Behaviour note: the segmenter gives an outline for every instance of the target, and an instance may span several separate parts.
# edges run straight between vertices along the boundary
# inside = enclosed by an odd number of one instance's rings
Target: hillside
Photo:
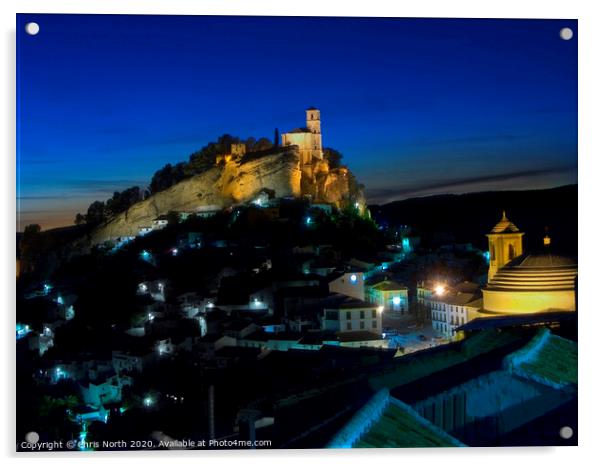
[[[379,206],[370,206],[371,213],[379,223],[386,222],[392,225],[410,225],[421,235],[423,244],[427,246],[453,242],[463,243],[470,242],[481,249],[486,246],[486,235],[501,217],[502,210],[506,211],[508,217],[524,232],[525,248],[529,250],[540,247],[542,239],[547,228],[556,249],[573,254],[577,253],[577,198],[578,192],[577,185],[569,185],[556,188],[540,190],[483,192],[455,195],[443,195],[403,200]]]
[[[296,197],[310,195],[315,202],[326,202],[340,206],[349,201],[364,203],[363,195],[352,174],[345,168],[330,169],[325,161],[320,162],[321,171],[309,178],[301,173],[299,153],[296,146],[287,146],[277,153],[257,158],[247,158],[240,161],[230,161],[222,165],[218,165],[193,177],[184,180],[133,205],[126,211],[117,215],[93,231],[90,238],[91,245],[98,244],[110,239],[122,236],[132,236],[138,234],[139,228],[152,226],[153,219],[171,212],[194,212],[199,208],[211,206],[226,208],[240,203],[252,201],[262,189],[268,189],[280,198],[289,196]]]

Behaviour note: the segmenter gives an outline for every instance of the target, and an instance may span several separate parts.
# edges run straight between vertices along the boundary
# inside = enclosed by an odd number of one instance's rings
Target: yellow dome
[[[550,254],[527,254],[514,259],[499,270],[486,286],[487,290],[506,291],[539,291],[562,290],[574,290],[574,281],[577,274],[577,263],[573,258]]]
[[[499,269],[483,289],[483,302],[485,312],[504,314],[516,314],[562,310],[567,311],[572,311],[576,310],[575,293],[575,283],[577,275],[577,262],[571,257],[549,254],[528,254],[518,257]]]

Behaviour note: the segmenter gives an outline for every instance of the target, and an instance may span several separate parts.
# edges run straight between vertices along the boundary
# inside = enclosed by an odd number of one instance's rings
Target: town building
[[[331,293],[338,293],[355,298],[362,301],[365,299],[364,286],[364,272],[349,272],[337,273],[328,278],[328,288]]]
[[[562,310],[569,311],[576,311],[576,299],[575,290],[577,275],[577,262],[574,258],[554,253],[550,236],[546,235],[543,241],[542,248],[538,251],[523,254],[522,234],[513,223],[509,221],[504,213],[501,220],[488,235],[489,241],[490,264],[487,284],[483,289],[483,310],[488,313],[502,314],[530,313]]]
[[[160,215],[153,220],[153,230],[159,230],[165,228],[169,223],[169,216],[167,215]]]
[[[382,335],[382,313],[379,309],[378,305],[343,295],[339,295],[324,304],[322,323],[322,330],[343,333],[348,332],[367,331],[377,335]]]
[[[429,307],[430,311],[433,329],[447,338],[453,338],[455,335],[456,328],[480,316],[480,312],[482,308],[482,297],[477,283],[464,282],[453,287],[439,285],[424,302]]]
[[[408,313],[409,308],[408,293],[408,288],[392,280],[382,280],[375,284],[366,286],[366,295],[368,301],[379,306],[386,312],[390,312],[396,314],[403,314]]]

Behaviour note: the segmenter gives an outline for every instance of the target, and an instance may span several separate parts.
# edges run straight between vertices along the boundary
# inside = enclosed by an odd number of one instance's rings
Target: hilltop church
[[[311,107],[306,110],[306,126],[294,129],[288,132],[282,134],[282,146],[297,146],[300,156],[300,168],[305,176],[312,178],[319,173],[328,173],[329,169],[328,163],[324,158],[321,128],[320,112],[316,107]]]

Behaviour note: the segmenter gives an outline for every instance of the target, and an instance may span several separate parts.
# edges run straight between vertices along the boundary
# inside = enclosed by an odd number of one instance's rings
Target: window
[[[508,250],[508,256],[511,261],[515,256],[515,250],[513,245],[511,244],[510,243]]]
[[[372,317],[375,318],[377,317],[377,310],[373,309],[372,312]]]
[[[346,326],[347,330],[351,330],[352,328],[351,322],[347,322]]]
[[[361,310],[363,311],[360,311],[360,318],[363,319],[365,318],[365,311]]]
[[[360,329],[364,329],[365,327],[365,323],[362,319],[362,321],[360,321]]]
[[[351,313],[352,312],[348,311],[346,313],[346,319],[349,320],[351,319]]]
[[[372,322],[372,328],[375,329],[377,328],[377,322],[378,321],[374,320]]]
[[[497,260],[496,259],[496,254],[495,247],[492,243],[490,246],[490,259],[493,261]]]

